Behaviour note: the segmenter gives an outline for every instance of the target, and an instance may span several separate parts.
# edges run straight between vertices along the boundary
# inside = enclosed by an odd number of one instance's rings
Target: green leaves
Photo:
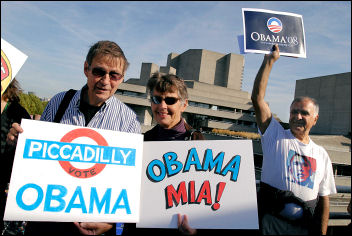
[[[35,114],[39,114],[41,115],[43,113],[44,109],[48,102],[46,101],[41,101],[36,95],[32,94],[28,94],[20,93],[19,96],[20,100],[20,104],[27,110],[29,114],[33,115]]]

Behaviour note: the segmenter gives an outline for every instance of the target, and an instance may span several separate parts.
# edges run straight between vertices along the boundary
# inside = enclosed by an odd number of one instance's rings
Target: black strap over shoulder
[[[70,102],[77,90],[71,89],[65,93],[64,97],[61,102],[57,111],[53,122],[60,123],[61,119],[65,112]]]

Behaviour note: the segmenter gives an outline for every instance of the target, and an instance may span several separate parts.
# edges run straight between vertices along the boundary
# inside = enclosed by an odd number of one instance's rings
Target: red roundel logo
[[[64,170],[66,172],[70,175],[77,178],[89,178],[97,175],[98,174],[105,168],[106,164],[102,164],[98,163],[91,167],[86,169],[80,169],[75,167],[68,161],[59,161],[59,163]],[[64,135],[60,141],[62,142],[66,142],[68,143],[73,141],[74,139],[82,137],[86,137],[90,138],[96,142],[99,146],[108,146],[108,144],[104,137],[97,132],[93,130],[84,128],[79,128],[81,129],[76,129],[69,132],[65,135]]]

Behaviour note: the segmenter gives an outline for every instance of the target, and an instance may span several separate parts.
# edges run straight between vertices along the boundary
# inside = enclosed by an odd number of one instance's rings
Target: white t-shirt
[[[263,154],[263,160],[261,181],[281,190],[290,190],[298,197],[305,201],[314,200],[318,195],[325,196],[336,193],[336,190],[331,161],[327,153],[323,147],[317,145],[310,138],[308,144],[304,144],[294,137],[290,130],[285,130],[273,117],[263,136],[260,131]]]

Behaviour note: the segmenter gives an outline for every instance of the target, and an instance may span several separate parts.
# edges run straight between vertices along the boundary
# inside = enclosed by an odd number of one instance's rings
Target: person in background
[[[57,111],[64,97],[67,92],[62,92],[57,94],[50,100],[43,113],[40,119],[42,121],[53,122],[57,120],[62,124],[66,124],[96,128],[125,132],[132,133],[140,133],[140,124],[135,113],[127,106],[119,100],[114,95],[119,86],[124,80],[124,76],[129,64],[121,48],[115,42],[109,41],[97,41],[89,50],[84,63],[84,73],[87,79],[87,83],[79,90],[75,92],[72,97],[68,102],[67,107],[61,117],[57,118]],[[29,222],[26,231],[27,235],[78,235],[82,234],[89,235],[99,235],[103,233],[106,235],[115,235],[113,224],[106,223],[70,222]],[[18,134],[24,130],[16,123],[14,123],[8,135],[7,141],[14,145],[17,141]]]
[[[319,107],[315,99],[308,97],[300,97],[293,100],[290,107],[289,129],[285,130],[273,117],[268,104],[264,101],[265,93],[270,73],[274,64],[280,57],[278,45],[274,45],[272,52],[264,56],[262,64],[255,79],[251,98],[255,109],[256,119],[263,149],[263,159],[261,181],[258,196],[258,210],[261,233],[271,235],[282,234],[286,235],[291,234],[326,234],[329,217],[329,195],[336,193],[331,161],[325,149],[312,141],[309,136],[310,130],[317,122],[319,115]]]
[[[19,94],[21,90],[18,82],[15,77],[9,85],[1,97],[1,156],[1,197],[0,201],[1,223],[1,232],[4,234],[23,234],[24,230],[25,222],[19,222],[15,221],[11,222],[3,222],[3,218],[7,194],[7,190],[10,179],[15,152],[15,146],[6,144],[6,137],[11,127],[12,123],[20,123],[22,119],[31,119],[31,118],[27,111],[20,104]]]

